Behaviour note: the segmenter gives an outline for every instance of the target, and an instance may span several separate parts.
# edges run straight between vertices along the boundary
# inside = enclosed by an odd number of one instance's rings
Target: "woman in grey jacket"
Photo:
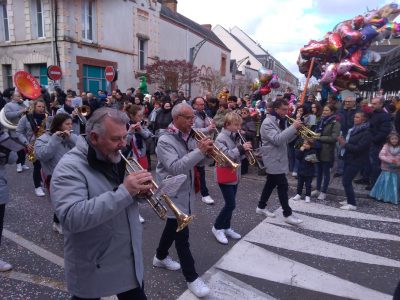
[[[236,170],[231,170],[236,172],[236,179],[235,181],[220,183],[217,175],[217,182],[223,195],[225,201],[225,205],[217,217],[213,227],[212,232],[219,243],[228,244],[227,236],[236,239],[240,239],[241,235],[234,231],[231,227],[231,218],[236,205],[236,194],[241,173],[240,167]],[[224,127],[218,135],[215,142],[218,148],[231,159],[239,164],[244,157],[245,152],[252,149],[251,142],[247,142],[242,145],[238,133],[241,127],[242,119],[238,114],[231,112],[225,116]]]
[[[56,115],[52,121],[50,128],[50,131],[42,135],[35,141],[34,148],[36,158],[40,161],[45,177],[45,186],[49,189],[50,180],[54,170],[58,162],[64,155],[66,153],[74,147],[77,139],[77,135],[71,133],[72,125],[72,117],[68,114],[61,113]],[[59,221],[56,215],[54,213],[53,220],[53,230],[61,234],[62,234],[62,229]]]

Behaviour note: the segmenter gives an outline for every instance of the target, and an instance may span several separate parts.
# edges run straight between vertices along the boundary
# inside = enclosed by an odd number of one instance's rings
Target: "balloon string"
[[[303,104],[304,102],[307,91],[310,78],[312,74],[312,72],[314,65],[315,58],[314,56],[311,60],[310,66],[308,72],[308,73],[305,84],[304,89],[301,96],[300,100],[300,104]]]

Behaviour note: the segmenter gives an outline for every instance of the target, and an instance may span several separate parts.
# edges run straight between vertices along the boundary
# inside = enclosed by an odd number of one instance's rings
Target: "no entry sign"
[[[50,79],[55,81],[60,80],[62,76],[62,72],[60,67],[55,65],[52,65],[48,67],[47,71],[47,75]]]
[[[113,82],[115,80],[116,74],[115,70],[113,66],[106,66],[105,71],[105,77],[108,82]]]

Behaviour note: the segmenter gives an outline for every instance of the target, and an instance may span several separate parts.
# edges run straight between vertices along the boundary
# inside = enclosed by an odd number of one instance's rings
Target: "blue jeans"
[[[323,192],[321,193],[326,193],[330,180],[330,169],[332,165],[332,162],[319,162],[317,165],[318,170],[317,175],[317,182],[316,186],[317,190]],[[322,183],[323,180],[323,185]],[[321,188],[322,185],[322,190]]]
[[[342,179],[342,183],[344,188],[347,199],[347,203],[356,206],[355,194],[354,191],[352,183],[353,180],[356,176],[358,172],[362,170],[363,166],[359,165],[345,164],[344,166],[344,170]]]
[[[204,197],[209,196],[209,192],[207,186],[206,187],[205,172],[205,167],[203,166],[197,166],[198,172],[199,170],[200,180],[200,190],[202,197]]]
[[[225,201],[225,205],[217,217],[214,225],[215,229],[219,230],[222,229],[229,229],[231,226],[231,222],[232,214],[235,208],[236,204],[235,199],[238,185],[233,185],[219,184],[220,189],[223,195],[224,201]]]

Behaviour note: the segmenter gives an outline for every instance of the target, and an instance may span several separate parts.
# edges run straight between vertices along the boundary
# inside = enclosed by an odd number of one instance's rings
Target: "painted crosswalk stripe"
[[[63,291],[67,290],[64,282],[54,280],[54,279],[46,277],[30,274],[23,273],[14,271],[11,271],[7,272],[0,272],[0,277],[4,277],[7,278],[26,282],[51,288]]]

